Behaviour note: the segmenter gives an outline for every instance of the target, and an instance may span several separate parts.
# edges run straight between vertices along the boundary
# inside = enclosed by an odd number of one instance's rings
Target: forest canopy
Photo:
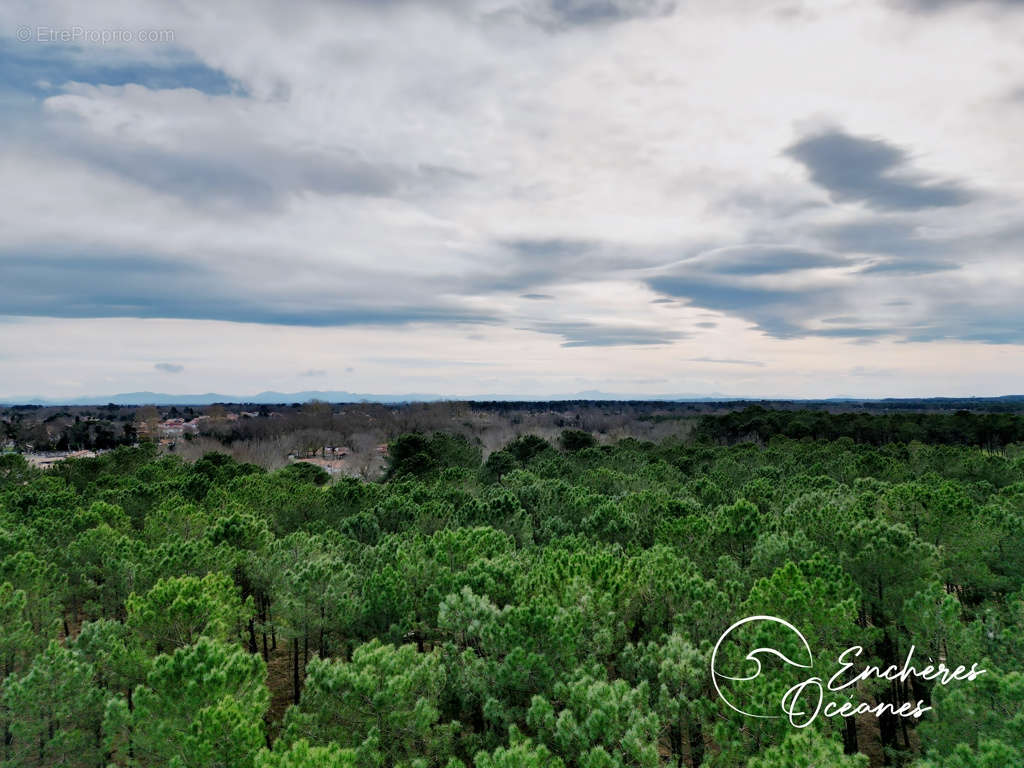
[[[487,455],[463,435],[411,432],[391,441],[388,472],[376,483],[294,466],[272,472],[214,452],[191,464],[145,443],[37,470],[16,453],[0,455],[0,766],[81,766],[441,768],[726,766],[733,767],[908,765],[918,768],[1000,768],[1024,764],[1024,467],[1020,417],[1007,415],[782,413],[759,409],[703,418],[692,440],[598,442],[586,431],[569,430],[556,442],[525,434]],[[931,708],[923,717],[819,718],[800,731],[782,719],[749,719],[726,707],[713,689],[709,659],[715,641],[737,620],[754,614],[780,615],[803,629],[816,654],[830,660],[850,645],[863,646],[862,665],[901,664],[912,644],[917,657],[986,669],[977,681],[947,686],[925,681],[865,681],[847,692],[851,702],[902,704],[922,700]]]

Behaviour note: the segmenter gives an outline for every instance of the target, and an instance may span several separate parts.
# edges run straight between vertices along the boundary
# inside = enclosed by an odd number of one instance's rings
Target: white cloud
[[[18,24],[174,30],[174,44],[13,49],[55,63],[31,79],[47,84],[4,119],[11,131],[0,158],[7,184],[0,191],[0,261],[10,262],[6,314],[61,315],[65,320],[28,319],[20,325],[88,336],[100,329],[146,328],[149,360],[195,346],[214,327],[263,352],[274,338],[310,354],[322,340],[380,348],[409,339],[444,360],[497,363],[503,377],[445,366],[421,375],[393,363],[359,363],[353,374],[362,390],[460,392],[529,380],[551,393],[580,377],[607,391],[624,368],[677,392],[744,387],[766,393],[860,394],[884,385],[886,394],[939,392],[946,381],[991,392],[981,368],[959,373],[964,349],[1010,382],[1015,369],[983,342],[1024,342],[1017,296],[1024,281],[1017,258],[1024,232],[1012,229],[1021,200],[1024,163],[1015,138],[1024,131],[1024,107],[1006,96],[1022,87],[1024,14],[986,7],[917,14],[893,2],[818,2],[792,13],[792,3],[677,4],[616,1],[594,16],[571,4],[493,0],[449,4],[351,1],[282,9],[273,3],[178,4],[14,3],[0,11],[0,29],[11,35]],[[786,149],[827,128],[904,153],[908,167],[972,192],[942,208],[870,209],[857,194],[833,199]],[[345,370],[344,361],[281,351],[275,361],[250,364],[224,349],[232,364],[192,363],[174,379],[185,389],[247,391],[301,386],[301,371]],[[45,356],[3,361],[9,394],[58,392],[60,385],[37,379],[54,360],[90,366],[80,352],[40,338]],[[834,269],[725,274],[738,253],[769,259],[784,253],[835,258]],[[145,87],[130,80],[131,65],[182,71],[180,87]],[[122,389],[134,389],[138,361],[126,347],[111,364]],[[762,366],[706,365],[697,373],[661,358],[760,361]],[[919,343],[852,345],[860,328]],[[651,304],[662,296],[652,275],[669,275],[681,304]],[[188,61],[234,84],[206,92]],[[70,57],[108,67],[72,70],[80,82],[61,77],[59,62]],[[782,292],[774,298],[720,294],[721,285]],[[899,373],[844,384],[852,367]],[[116,64],[123,76],[111,86],[102,74]],[[92,319],[108,314],[180,320]],[[948,375],[933,378],[927,356]],[[711,309],[716,327],[698,318]]]

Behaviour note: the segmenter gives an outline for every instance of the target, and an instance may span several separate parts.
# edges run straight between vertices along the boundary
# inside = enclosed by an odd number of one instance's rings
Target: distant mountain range
[[[88,396],[68,399],[32,397],[0,398],[0,404],[91,406],[111,404],[122,405],[173,405],[198,406],[216,403],[233,403],[262,405],[300,403],[315,399],[330,402],[366,402],[387,404],[447,401],[482,401],[531,402],[577,400],[697,402],[729,402],[746,401],[839,403],[862,402],[918,402],[924,405],[962,402],[1024,402],[1024,395],[1008,395],[996,397],[963,398],[955,397],[899,398],[868,398],[836,397],[832,398],[734,397],[717,394],[684,394],[662,395],[609,393],[593,390],[570,394],[538,396],[499,394],[460,396],[415,393],[405,394],[375,394],[314,390],[289,393],[267,391],[254,395],[241,395],[214,393],[196,394],[172,394],[143,391],[100,396]]]
[[[380,394],[314,390],[289,393],[267,391],[252,395],[240,395],[216,393],[192,394],[173,394],[144,391],[98,396],[87,396],[67,399],[34,397],[0,398],[0,402],[7,404],[84,406],[113,404],[120,405],[207,405],[215,403],[286,404],[316,400],[331,402],[367,402],[391,404],[417,402],[457,401],[516,401],[581,400],[659,400],[674,401],[683,400],[706,401],[735,400],[739,398],[699,395],[647,395],[613,394],[591,391],[563,395],[537,396],[487,394],[470,396],[458,396],[416,393],[400,394]]]

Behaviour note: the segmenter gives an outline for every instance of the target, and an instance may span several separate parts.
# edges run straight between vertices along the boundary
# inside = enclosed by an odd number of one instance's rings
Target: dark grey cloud
[[[540,28],[549,33],[563,33],[576,29],[621,23],[634,19],[663,17],[672,13],[678,4],[675,0],[513,0],[508,3],[482,14],[479,18],[493,26],[506,28],[515,23],[523,23]]]
[[[942,305],[941,312],[936,314],[930,322],[922,323],[907,333],[906,340],[913,342],[926,342],[950,340],[996,344],[1024,344],[1024,310],[1019,303],[1009,305],[998,303],[984,304],[980,302],[948,301]]]
[[[1024,0],[890,0],[890,5],[905,11],[928,14],[958,8],[984,6],[999,7],[1014,10],[1024,9]]]
[[[753,244],[708,250],[657,270],[644,280],[652,290],[665,296],[688,301],[693,306],[740,316],[771,335],[778,337],[792,337],[807,333],[803,319],[817,311],[818,305],[836,310],[842,297],[830,283],[814,280],[818,270],[834,270],[858,265],[852,258],[828,252],[786,246]]]
[[[176,374],[184,371],[184,366],[179,364],[165,363],[157,363],[153,365],[156,370],[166,373]]]
[[[531,300],[545,301],[546,300],[553,300],[554,296],[549,294],[535,293],[528,293],[524,294],[520,294],[520,298]]]
[[[365,359],[370,362],[414,368],[435,367],[491,367],[497,364],[493,362],[481,361],[450,360],[434,358],[403,356],[374,356]]]
[[[695,323],[696,327],[704,328],[708,329],[717,327],[719,323],[711,321],[703,321]]]
[[[978,244],[967,241],[962,236],[958,238],[941,237],[924,231],[920,223],[905,216],[875,215],[849,222],[812,227],[813,234],[827,247],[842,252],[885,257],[863,264],[859,274],[922,275],[959,269],[973,251],[979,251]],[[990,251],[994,243],[988,241],[987,246]]]
[[[986,298],[978,295],[979,311],[971,318],[965,309],[957,326],[939,319],[946,311],[939,297],[957,291],[949,281],[958,279],[958,272],[981,253],[1008,253],[1024,244],[1024,229],[1015,224],[1002,226],[985,235],[944,235],[943,228],[903,213],[886,213],[839,224],[807,224],[802,231],[807,241],[819,241],[821,248],[772,244],[754,244],[706,249],[668,265],[649,266],[651,258],[665,253],[652,251],[623,252],[608,244],[578,240],[523,240],[504,243],[515,255],[503,280],[531,280],[550,284],[583,274],[588,279],[637,277],[660,296],[652,301],[658,304],[681,303],[742,319],[775,338],[825,337],[867,344],[883,337],[918,340],[952,338],[999,343],[1010,338],[1024,338],[1024,334],[985,308]],[[604,334],[588,324],[550,322],[534,329],[560,334],[573,346],[669,342],[675,337],[649,329],[637,340],[631,327]],[[906,280],[905,296],[920,296],[919,309],[933,307],[931,320],[916,313],[903,319],[888,313],[882,321],[863,311],[875,289],[887,293]],[[914,306],[907,298],[881,302],[892,308]],[[713,318],[695,325],[693,330],[716,326]]]
[[[743,319],[770,336],[785,339],[815,337],[842,339],[857,343],[867,343],[887,336],[910,341],[931,341],[944,339],[1004,343],[1024,341],[1024,315],[996,298],[989,303],[980,295],[974,302],[959,300],[950,304],[941,302],[941,296],[956,294],[956,289],[938,275],[925,284],[933,272],[956,274],[947,264],[920,264],[901,262],[858,272],[856,280],[838,281],[801,279],[797,287],[790,288],[746,279],[729,281],[714,272],[687,271],[687,262],[682,262],[645,281],[652,290],[687,300],[692,306],[705,307]],[[865,295],[870,295],[873,287],[864,280],[880,280],[887,288],[891,281],[908,280],[907,288],[938,307],[930,317],[901,320],[890,315],[881,322],[864,311]],[[909,300],[901,298],[883,301],[881,305],[896,308],[913,306]]]
[[[556,295],[550,290],[556,286],[577,284],[582,281],[620,274],[625,270],[655,267],[665,262],[663,254],[584,239],[544,239],[522,238],[496,241],[493,245],[502,256],[500,263],[484,265],[470,270],[460,281],[461,290],[466,293],[483,294],[494,292],[513,292],[520,295]]]
[[[689,299],[694,305],[717,310],[731,311],[747,308],[762,308],[779,302],[798,300],[801,295],[800,291],[777,290],[715,282],[703,275],[675,275],[667,274],[649,278],[646,283],[654,290],[682,299]]]
[[[665,345],[682,338],[687,338],[688,334],[669,330],[585,322],[559,321],[546,321],[533,324],[527,329],[562,336],[564,340],[561,347],[597,347]]]
[[[208,154],[168,153],[146,148],[110,148],[97,152],[77,152],[79,157],[145,186],[174,195],[190,203],[203,204],[217,200],[243,205],[249,208],[268,208],[278,205],[289,192],[304,190],[330,195],[391,196],[399,189],[399,174],[392,169],[378,168],[354,158],[330,157],[298,154],[294,155],[270,150],[248,157]]]
[[[548,0],[547,5],[550,13],[559,24],[573,26],[620,22],[635,18],[663,16],[672,13],[677,3],[666,0]]]
[[[716,364],[736,365],[758,367],[764,367],[765,363],[757,361],[727,358],[697,357],[687,359],[692,362],[696,362]]]
[[[328,287],[317,293],[307,291],[298,301],[293,291],[272,281],[251,281],[244,265],[235,272],[221,272],[165,256],[150,254],[125,254],[117,256],[89,254],[62,255],[0,252],[0,267],[5,278],[0,283],[0,314],[73,318],[124,317],[193,319],[305,326],[400,325],[411,323],[495,323],[497,317],[482,311],[469,310],[452,301],[416,301],[398,296],[365,296],[356,291],[350,296]]]
[[[860,274],[876,274],[880,273],[910,275],[919,275],[956,270],[961,268],[962,265],[946,261],[921,259],[889,259],[872,264],[860,270]]]
[[[827,247],[843,253],[859,253],[906,257],[940,257],[952,254],[954,250],[952,242],[922,235],[918,222],[900,218],[895,219],[883,216],[874,216],[846,223],[822,225],[813,229],[814,234]]]
[[[753,214],[767,221],[776,221],[817,209],[827,208],[828,204],[816,199],[804,199],[794,200],[780,197],[772,191],[748,190],[730,191],[714,202],[715,207],[726,213]]]
[[[537,239],[523,238],[502,241],[498,244],[516,253],[525,259],[544,261],[554,260],[577,259],[595,250],[600,245],[594,241],[569,239]]]
[[[855,335],[853,331],[834,328],[822,332],[812,320],[851,308],[847,284],[837,281],[836,277],[863,263],[854,258],[833,253],[789,246],[753,244],[709,250],[658,269],[643,279],[652,290],[665,296],[687,301],[690,305],[742,318],[769,335],[779,338],[794,338],[813,335]]]
[[[810,335],[839,338],[870,338],[896,334],[895,329],[869,327],[865,326],[850,326],[848,327],[843,327],[820,329],[809,332]]]
[[[640,18],[656,18],[672,14],[679,4],[678,0],[508,0],[504,3],[482,3],[476,0],[374,0],[337,0],[334,4],[369,13],[390,14],[413,7],[434,12],[447,13],[457,18],[489,21],[496,24],[509,19],[516,19],[545,29],[552,32],[569,30],[574,28],[618,23]]]
[[[858,322],[858,320],[855,316],[847,315],[824,318],[820,321],[827,324],[838,324],[847,325]]]
[[[803,138],[784,150],[784,154],[803,164],[809,172],[812,181],[827,190],[835,202],[862,202],[874,209],[886,211],[916,210],[935,207],[959,206],[970,202],[974,196],[968,189],[955,182],[932,179],[910,168],[910,157],[905,150],[880,139],[853,136],[838,128],[832,128]]]
[[[849,266],[855,262],[849,257],[835,254],[788,247],[750,245],[715,250],[697,258],[704,272],[726,276],[750,276],[783,274],[801,270]]]
[[[171,150],[124,141],[112,143],[83,132],[80,121],[73,116],[60,115],[52,127],[50,149],[163,194],[170,194],[195,207],[224,202],[247,210],[280,208],[293,193],[305,191],[334,196],[391,197],[410,195],[462,183],[470,176],[457,170],[436,165],[409,167],[370,162],[354,151],[341,149],[318,151],[278,148],[240,139],[229,146],[214,147],[197,137],[194,149]]]
[[[698,272],[673,274],[669,272],[646,279],[647,285],[656,292],[688,300],[691,305],[714,310],[742,317],[770,335],[780,338],[796,337],[807,333],[801,321],[807,315],[809,303],[822,301],[824,297],[811,294],[807,289],[772,288],[755,285],[746,285],[721,280],[721,276],[704,274]]]
[[[798,2],[792,5],[784,6],[778,8],[774,11],[774,15],[778,18],[785,21],[799,21],[803,20],[812,21],[819,18],[819,14],[814,10],[805,6],[802,3]]]

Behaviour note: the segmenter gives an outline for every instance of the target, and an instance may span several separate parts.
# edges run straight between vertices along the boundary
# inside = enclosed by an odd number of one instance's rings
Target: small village
[[[124,444],[134,447],[142,441],[149,441],[157,445],[163,453],[179,453],[183,445],[197,440],[215,424],[223,426],[246,420],[259,418],[282,419],[286,415],[276,411],[228,411],[185,416],[166,416],[161,418],[155,409],[145,412],[140,409],[128,423],[133,442]],[[288,463],[304,463],[319,467],[332,476],[358,475],[365,464],[366,449],[361,453],[346,445],[305,442],[304,446],[289,451],[281,457]],[[67,459],[95,458],[113,449],[69,447],[65,449],[46,449],[29,442],[20,442],[12,438],[7,438],[0,443],[0,452],[20,452],[32,467],[47,470]],[[370,449],[378,463],[387,459],[388,447],[386,443],[378,443]],[[76,417],[75,425],[102,425],[103,420],[94,416]]]
[[[291,463],[305,463],[320,467],[333,476],[338,475],[355,474],[351,460],[353,453],[349,447],[323,446],[310,452],[296,453],[289,453],[288,458]],[[387,457],[388,447],[386,443],[376,446],[376,453],[383,457]]]

